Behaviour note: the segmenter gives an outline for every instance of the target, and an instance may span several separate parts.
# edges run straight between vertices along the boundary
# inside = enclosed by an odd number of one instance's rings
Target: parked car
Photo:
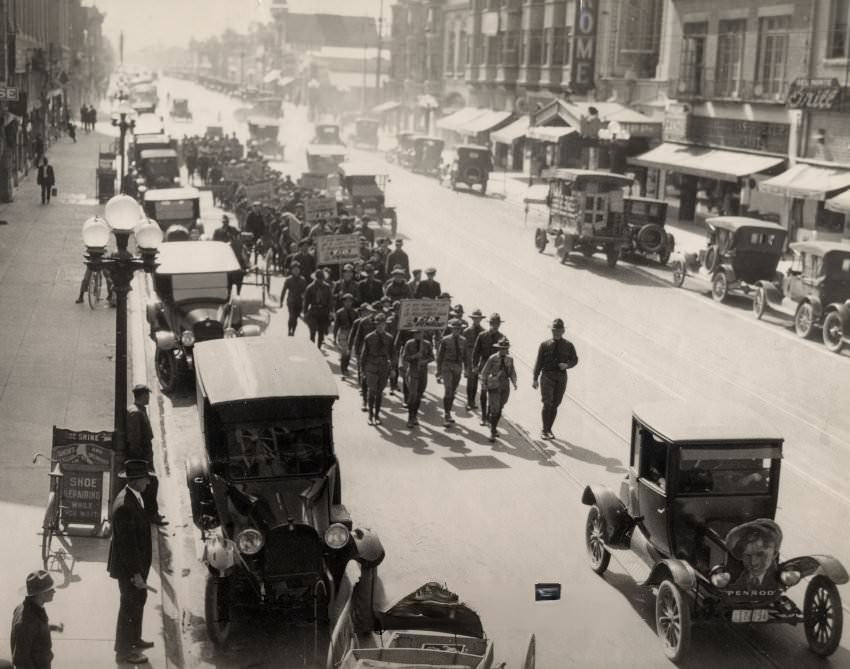
[[[634,197],[624,197],[624,212],[627,234],[627,242],[621,249],[621,257],[638,256],[656,256],[660,264],[666,265],[675,247],[675,236],[665,231],[666,215],[668,205],[666,201],[652,198]]]
[[[191,121],[193,117],[191,112],[189,109],[189,101],[185,98],[174,98],[172,101],[172,106],[170,112],[170,117],[174,120],[184,120]]]
[[[376,174],[369,170],[360,170],[355,166],[346,166],[342,171],[342,184],[344,191],[344,204],[357,216],[361,217],[365,215],[375,220],[382,226],[389,222],[391,230],[391,236],[395,237],[397,232],[397,213],[395,207],[386,205],[386,186],[389,181],[388,175]]]
[[[417,136],[413,138],[413,154],[411,168],[415,173],[424,174],[440,178],[443,160],[442,155],[445,143],[443,139],[427,136]]]
[[[411,168],[413,157],[413,143],[417,133],[411,130],[405,130],[397,134],[397,143],[395,147],[386,152],[386,160],[391,163],[397,163],[403,167]]]
[[[177,152],[172,148],[166,149],[144,149],[140,151],[140,158],[135,167],[137,171],[136,182],[139,193],[144,192],[140,189],[170,188],[180,184],[180,176]]]
[[[254,325],[244,325],[241,305],[238,298],[232,296],[232,288],[243,277],[243,271],[230,245],[224,242],[212,241],[175,241],[161,245],[157,258],[158,265],[153,274],[153,283],[157,300],[147,305],[146,316],[150,337],[156,342],[155,367],[158,380],[164,392],[171,393],[190,380],[189,374],[194,366],[194,348],[196,343],[226,337],[259,335],[259,328]]]
[[[803,624],[809,647],[816,655],[829,656],[839,647],[842,631],[842,605],[837,586],[848,582],[848,573],[837,559],[823,554],[780,561],[782,531],[775,521],[778,498],[783,439],[774,429],[732,404],[706,402],[690,404],[676,401],[663,401],[638,406],[633,412],[629,466],[619,494],[601,485],[586,486],[581,502],[590,507],[586,523],[585,541],[591,569],[599,575],[607,570],[612,550],[632,550],[651,570],[643,585],[656,588],[656,630],[666,656],[676,663],[687,655],[693,621],[722,622],[738,625],[757,623]],[[785,591],[809,576],[801,610]]]
[[[459,145],[455,151],[455,157],[452,164],[450,176],[450,185],[455,191],[459,183],[464,185],[471,190],[474,186],[478,186],[482,195],[486,193],[489,175],[493,168],[492,156],[488,147],[476,145]]]
[[[623,188],[632,185],[632,178],[615,173],[571,168],[556,168],[547,172],[549,187],[547,201],[549,212],[547,233],[555,236],[558,254],[565,263],[571,252],[578,251],[588,258],[598,251],[605,252],[608,267],[615,267],[619,258],[621,249],[630,242],[626,221]],[[535,245],[540,249],[542,236],[535,234]]]
[[[355,118],[355,132],[353,136],[353,143],[355,147],[367,148],[377,150],[379,141],[378,137],[380,122],[376,119],[365,117]]]
[[[801,337],[809,339],[817,328],[821,328],[824,345],[831,351],[838,353],[850,342],[850,246],[843,243],[820,241],[793,242],[790,247],[794,253],[792,264],[781,282],[761,282],[753,301],[753,309],[757,318],[761,318],[769,309],[782,309],[784,298],[788,297],[794,306],[793,316],[795,331]]]
[[[186,239],[190,238],[194,230],[198,236],[204,233],[201,222],[200,201],[200,191],[192,187],[170,188],[147,190],[142,194],[142,206],[146,216],[156,221],[163,231],[167,241],[174,241],[177,232],[184,235]]]
[[[261,116],[249,115],[247,122],[250,140],[261,154],[270,158],[283,161],[285,148],[279,141],[280,123],[279,119],[269,116],[265,117]]]
[[[671,262],[673,285],[682,286],[687,275],[710,284],[712,297],[722,303],[730,293],[753,299],[763,282],[781,282],[783,276],[776,270],[782,255],[787,232],[783,227],[773,222],[738,216],[721,216],[707,219],[707,246],[698,253],[687,253]]]
[[[339,124],[323,123],[315,124],[315,133],[313,138],[310,143],[318,145],[344,145],[341,138],[340,129]]]
[[[354,529],[350,514],[342,503],[340,467],[333,447],[333,405],[338,396],[336,383],[324,357],[309,341],[291,338],[260,337],[202,342],[196,349],[197,406],[205,448],[204,456],[188,462],[186,477],[194,522],[200,531],[204,547],[203,560],[208,569],[205,602],[206,629],[211,640],[218,645],[227,642],[239,607],[275,610],[313,621],[316,628],[330,619],[330,607],[349,561],[356,559],[365,570],[375,570],[385,554],[376,534],[368,529]]]

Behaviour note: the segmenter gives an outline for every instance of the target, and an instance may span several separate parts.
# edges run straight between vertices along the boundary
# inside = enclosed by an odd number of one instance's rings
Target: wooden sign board
[[[222,179],[226,181],[231,181],[240,182],[246,180],[246,169],[244,165],[224,165],[221,167],[222,173]]]
[[[323,235],[316,238],[318,265],[340,264],[350,262],[354,262],[360,259],[359,235],[355,234],[346,234],[342,235]]]
[[[63,476],[63,492],[60,504],[65,506],[63,514],[66,525],[98,526],[108,518],[111,495],[110,489],[114,455],[113,446],[113,433],[108,431],[97,432],[68,430],[54,426],[51,457],[60,463]]]
[[[337,215],[337,203],[334,198],[324,197],[311,197],[305,199],[304,203],[305,209],[305,219],[307,223],[313,223],[322,220],[327,220]]]
[[[244,185],[244,190],[246,198],[250,201],[261,200],[268,197],[272,194],[274,186],[274,182],[270,180],[251,184]]]
[[[450,299],[406,299],[400,301],[399,323],[397,327],[401,330],[420,330],[443,331],[447,327],[450,307]]]

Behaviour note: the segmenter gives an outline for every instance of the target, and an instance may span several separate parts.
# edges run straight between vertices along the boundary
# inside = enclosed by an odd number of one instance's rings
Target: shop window
[[[528,65],[541,65],[543,62],[543,30],[529,30],[529,52]]]
[[[502,51],[501,62],[507,66],[516,66],[518,62],[518,31],[508,31],[503,33],[502,44]]]
[[[780,16],[762,17],[759,21],[759,42],[757,76],[757,87],[761,86],[761,91],[755,90],[756,94],[768,97],[775,97],[781,94],[784,88],[791,22],[791,16]]]
[[[815,229],[821,231],[828,233],[833,233],[842,234],[844,227],[844,213],[834,212],[826,209],[823,202],[818,202],[818,206],[815,221]]]
[[[569,43],[570,27],[558,27],[553,30],[552,54],[551,65],[565,65],[570,63]]]
[[[739,20],[723,20],[719,21],[716,71],[716,95],[724,97],[739,97],[740,89],[746,28],[746,19]]]
[[[501,52],[500,43],[500,36],[498,35],[486,37],[486,57],[485,61],[487,65],[495,65],[499,60]]]
[[[684,93],[701,94],[703,89],[703,84],[705,49],[707,22],[685,23],[683,27],[683,41],[681,51],[679,90]]]
[[[831,0],[828,38],[827,43],[827,58],[847,58],[850,51],[850,44],[848,44],[848,24],[850,24],[850,0]]]
[[[632,70],[637,78],[654,78],[660,50],[661,25],[663,6],[662,0],[619,0],[619,30],[617,60],[618,67]]]

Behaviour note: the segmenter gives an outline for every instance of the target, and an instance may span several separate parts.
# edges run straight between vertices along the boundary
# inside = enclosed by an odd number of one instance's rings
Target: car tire
[[[586,521],[585,536],[585,542],[591,569],[598,575],[602,575],[606,571],[609,564],[611,555],[604,544],[604,538],[605,526],[604,519],[598,506],[594,504],[590,507]]]
[[[169,394],[174,392],[179,388],[182,375],[180,364],[174,355],[174,351],[170,350],[157,349],[155,355],[155,364],[156,374],[161,388],[164,393]]]
[[[720,256],[716,247],[712,246],[706,250],[704,260],[704,267],[709,274],[713,274],[720,264]]]
[[[843,627],[843,612],[840,595],[834,583],[824,575],[820,574],[813,577],[809,583],[805,592],[803,610],[805,635],[810,649],[813,653],[821,657],[827,657],[836,651],[841,639]]]
[[[226,645],[230,638],[232,627],[232,618],[233,608],[231,598],[231,583],[229,577],[222,577],[212,574],[208,574],[206,584],[204,602],[205,624],[209,639],[215,646],[220,648]]]
[[[711,290],[713,299],[718,302],[724,302],[728,296],[728,280],[724,271],[720,270],[713,275],[712,280],[712,290]]]
[[[822,334],[823,342],[827,349],[834,353],[840,353],[844,345],[844,333],[841,315],[836,311],[832,311],[825,316],[822,327]]]
[[[757,319],[761,320],[766,312],[767,308],[767,298],[765,289],[759,285],[756,290],[753,300],[753,313]]]
[[[656,631],[661,642],[665,655],[670,661],[677,663],[683,659],[689,648],[691,636],[691,602],[678,586],[670,579],[665,579],[659,586],[656,598]]]
[[[798,306],[794,318],[794,326],[796,334],[800,337],[806,339],[811,338],[814,331],[814,309],[811,303],[807,302],[801,302]]]
[[[642,226],[639,230],[636,237],[638,248],[645,253],[651,254],[661,251],[665,244],[665,233],[663,228],[657,224],[649,223]]]
[[[686,273],[684,262],[677,260],[673,262],[671,268],[673,285],[680,288],[683,284],[685,279]]]

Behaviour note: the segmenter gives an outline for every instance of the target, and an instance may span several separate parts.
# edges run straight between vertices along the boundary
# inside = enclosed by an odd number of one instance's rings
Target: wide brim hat
[[[124,462],[124,469],[118,473],[118,478],[124,479],[128,481],[144,478],[151,478],[156,476],[156,473],[150,468],[149,464],[146,460],[135,459]]]
[[[375,315],[374,320],[375,323],[386,322],[387,318],[387,316],[383,313],[379,313]]]
[[[404,277],[406,274],[404,270],[399,268],[400,269],[394,269],[391,271],[391,275],[394,276],[399,276]]]
[[[135,384],[132,389],[132,393],[135,395],[141,393],[146,393],[150,394],[152,392],[150,388],[145,384]]]
[[[499,313],[493,312],[490,316],[488,320],[492,323],[493,322],[497,322],[499,323],[504,322],[501,317]]]
[[[781,528],[775,521],[765,518],[761,518],[738,525],[728,532],[725,539],[727,549],[732,556],[739,560],[743,559],[743,551],[748,543],[759,539],[767,543],[774,543],[778,552],[781,546],[783,535]]]
[[[510,348],[510,341],[506,338],[502,338],[492,345],[494,349],[506,349]]]
[[[46,570],[37,570],[27,575],[25,585],[18,589],[20,594],[28,597],[55,590],[55,584],[51,575]]]
[[[483,319],[484,317],[483,313],[480,309],[476,309],[467,315],[471,318],[474,319]]]
[[[347,300],[353,300],[354,298],[353,294],[349,293],[344,293],[346,294],[343,294],[341,299],[344,301]]]
[[[448,321],[448,326],[452,328],[459,327],[463,327],[464,324],[462,320],[458,318],[453,318]]]
[[[424,271],[426,275],[429,274],[434,274],[437,272],[436,268],[432,267],[429,267],[424,270]]]

